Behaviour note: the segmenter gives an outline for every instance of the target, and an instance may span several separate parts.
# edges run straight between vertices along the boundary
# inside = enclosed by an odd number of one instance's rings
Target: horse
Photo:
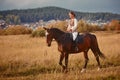
[[[95,35],[90,33],[84,33],[80,35],[77,36],[81,37],[82,41],[82,42],[77,43],[76,45],[78,48],[78,50],[72,49],[74,48],[73,46],[74,44],[72,38],[70,36],[71,33],[66,32],[59,30],[61,29],[55,28],[50,28],[50,29],[45,27],[44,28],[46,32],[46,42],[49,48],[51,45],[51,43],[54,38],[58,45],[58,51],[61,52],[59,61],[59,65],[63,66],[62,67],[62,70],[66,72],[68,72],[67,68],[68,66],[68,62],[69,54],[74,54],[82,52],[84,52],[85,63],[81,71],[81,72],[85,72],[86,70],[87,64],[89,59],[88,57],[88,53],[89,49],[91,49],[95,57],[98,64],[98,70],[100,70],[101,66],[100,64],[99,57],[104,58],[105,58],[104,54],[100,51],[98,44],[97,39]],[[65,59],[65,65],[63,65],[62,60],[63,62],[64,57]]]

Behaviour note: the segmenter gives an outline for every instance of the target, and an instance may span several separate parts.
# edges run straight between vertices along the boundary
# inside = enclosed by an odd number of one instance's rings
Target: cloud
[[[18,9],[23,8],[27,8],[32,7],[30,8],[34,7],[38,7],[42,5],[42,6],[47,3],[48,5],[50,1],[56,1],[54,0],[3,0],[1,1],[0,2],[0,8],[3,9],[14,9],[18,8],[16,9],[20,8]]]
[[[4,0],[1,2],[0,0],[0,5],[1,9],[13,9],[20,8],[24,7],[24,6],[29,4],[28,1],[29,0],[23,0],[25,1],[21,0]]]
[[[69,7],[72,9],[77,11],[80,10],[78,11],[91,12],[107,12],[120,13],[120,0],[76,0],[78,1],[73,0],[76,2],[71,2],[72,4],[73,5]]]
[[[0,0],[0,10],[15,9],[20,9],[35,8],[39,7],[52,6],[56,6],[65,8],[70,9],[77,11],[92,12],[115,12],[120,13],[120,8],[119,10],[120,6],[120,0]]]

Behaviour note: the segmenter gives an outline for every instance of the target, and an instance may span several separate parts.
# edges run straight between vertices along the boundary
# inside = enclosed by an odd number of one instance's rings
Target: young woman
[[[67,31],[69,32],[73,32],[71,33],[76,32],[78,22],[76,18],[75,17],[75,13],[71,11],[70,13],[69,11],[69,15],[70,19],[68,23]]]
[[[78,22],[76,18],[75,17],[75,13],[73,12],[69,12],[69,15],[70,19],[68,23],[67,32],[68,32],[72,33],[74,45],[73,46],[75,49],[75,51],[78,51],[77,44],[77,40],[76,39],[78,35],[78,32],[75,30],[77,30],[77,26]]]

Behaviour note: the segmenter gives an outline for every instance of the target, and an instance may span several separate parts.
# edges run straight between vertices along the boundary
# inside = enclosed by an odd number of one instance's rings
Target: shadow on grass
[[[20,76],[18,77],[23,76],[36,75],[50,73],[48,74],[55,73],[62,73],[62,70],[60,66],[59,67],[55,65],[48,66],[44,67],[46,66],[40,66],[36,65],[32,67],[29,67],[29,69],[23,69],[22,67],[22,71],[21,69],[20,71],[18,66],[15,70],[15,67],[11,68],[11,70],[7,71],[8,67],[2,66],[5,68],[1,68],[0,71],[0,77],[15,77]],[[103,68],[107,68],[112,66],[113,67],[120,66],[119,59],[120,58],[116,59],[114,61],[114,58],[112,63],[110,59],[110,61],[108,60],[104,61],[101,63],[102,67]],[[72,71],[81,70],[82,69],[82,65],[78,64],[80,65],[70,66],[69,67],[69,71],[71,72]],[[96,64],[88,64],[87,69],[94,69],[98,66]]]
[[[12,77],[23,76],[34,75],[35,76],[36,75],[50,73],[58,73],[62,72],[60,68],[47,68],[44,67],[40,68],[32,68],[24,71],[20,71],[16,72],[18,71],[13,71],[6,73],[4,73],[0,74],[0,76],[5,77]]]

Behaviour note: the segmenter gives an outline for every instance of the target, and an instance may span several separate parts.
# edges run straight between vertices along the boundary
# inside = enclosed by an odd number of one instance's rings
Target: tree
[[[4,16],[0,15],[0,19],[3,19],[3,17]]]
[[[40,20],[48,21],[50,20],[54,20],[52,19],[57,20],[57,19],[59,20],[63,20],[68,19],[68,13],[70,10],[62,8],[56,7],[45,7],[41,8],[32,9],[20,10],[14,10],[0,11],[0,16],[1,14],[6,21],[6,16],[10,15],[19,16],[20,20],[20,22],[26,23],[25,22],[29,23],[32,22],[36,22]],[[120,20],[120,14],[116,14],[104,13],[86,13],[78,12],[74,11],[76,15],[76,17],[79,21],[79,19],[92,20],[96,20],[101,19],[107,21],[109,21],[113,19],[117,19]],[[8,21],[10,20],[10,22],[13,22],[15,21],[11,21],[9,18],[9,20],[7,19]]]
[[[14,18],[14,24],[20,24],[21,22],[20,18],[18,17],[20,16],[14,16],[13,20]]]
[[[7,15],[6,18],[6,22],[9,24],[20,24],[21,21],[19,16],[11,15]]]

